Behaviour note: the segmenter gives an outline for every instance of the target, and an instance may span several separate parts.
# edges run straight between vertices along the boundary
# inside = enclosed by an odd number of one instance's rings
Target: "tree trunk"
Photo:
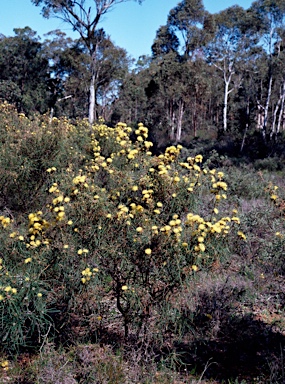
[[[90,90],[89,99],[89,123],[91,126],[94,122],[95,112],[95,73],[92,73],[92,75],[90,83],[90,87],[89,92]]]
[[[228,99],[228,93],[229,83],[227,82],[225,82],[224,100],[223,117],[223,128],[225,133],[227,130],[227,117]]]
[[[244,133],[241,146],[240,151],[241,152],[242,152],[244,147],[246,136],[249,126],[250,116],[249,99],[247,101],[247,106],[246,113],[247,119]]]
[[[73,97],[73,95],[70,95],[66,96],[62,98],[57,99],[53,106],[51,107],[50,111],[49,124],[51,124],[54,114],[54,107],[55,106],[57,102],[62,102],[60,101],[65,100]]]
[[[276,126],[277,114],[281,104],[283,95],[283,87],[280,91],[279,99],[278,100],[274,109],[273,118],[272,127],[271,125],[270,140],[276,134],[276,130],[275,128]]]
[[[197,98],[195,95],[194,107],[192,112],[193,114],[192,120],[193,124],[194,137],[196,138],[197,134]],[[205,117],[204,118],[205,120]]]
[[[279,114],[277,126],[276,133],[277,135],[280,131],[280,129],[282,118],[284,119],[284,109],[285,93],[285,79],[283,82],[282,93],[281,104]]]
[[[177,124],[176,139],[176,143],[180,142],[181,141],[182,129],[182,123],[184,112],[184,103],[181,99],[179,103],[178,118]]]
[[[224,61],[224,69],[218,68],[221,69],[223,71],[225,87],[224,90],[224,99],[223,118],[223,128],[224,132],[226,132],[228,127],[228,122],[227,118],[228,110],[228,98],[229,94],[233,91],[233,87],[230,91],[229,88],[232,76],[234,73],[233,67],[233,63],[231,61],[229,64],[227,68],[226,69],[226,64]],[[228,76],[227,74],[228,72]]]
[[[264,117],[262,129],[262,135],[264,140],[266,140],[266,136],[268,117],[268,112],[271,98],[272,88],[273,78],[272,74],[270,74],[270,78],[269,83],[267,97],[266,104],[264,110]]]
[[[257,101],[257,130],[261,131],[264,124],[264,116],[263,112],[264,108],[263,107],[260,103],[261,102]]]

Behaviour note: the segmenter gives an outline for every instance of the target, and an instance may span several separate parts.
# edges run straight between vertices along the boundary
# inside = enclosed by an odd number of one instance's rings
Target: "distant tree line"
[[[151,56],[141,56],[135,64],[125,50],[116,46],[103,30],[96,27],[91,30],[92,48],[88,47],[84,33],[85,24],[75,23],[74,29],[79,31],[79,39],[73,40],[59,30],[48,33],[43,42],[29,27],[14,30],[15,36],[9,37],[0,34],[0,98],[15,104],[18,110],[28,114],[48,112],[55,116],[84,117],[90,116],[90,80],[94,81],[94,104],[92,111],[95,120],[102,116],[110,125],[122,120],[131,125],[141,121],[148,126],[155,142],[159,145],[182,142],[187,143],[190,139],[205,134],[232,135],[239,139],[241,151],[248,136],[254,134],[259,135],[264,142],[274,141],[285,132],[285,2],[281,0],[256,0],[247,11],[238,6],[232,6],[214,15],[206,11],[201,0],[182,0],[169,12],[167,23],[158,29],[153,43]],[[56,0],[45,0],[45,9],[64,16],[67,4],[79,3],[65,0],[59,2],[63,8],[59,10]],[[94,0],[97,5],[107,0]],[[32,1],[39,5],[44,1]]]

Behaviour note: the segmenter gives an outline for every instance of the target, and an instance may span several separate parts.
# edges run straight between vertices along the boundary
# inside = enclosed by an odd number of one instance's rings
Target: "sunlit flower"
[[[205,247],[204,243],[199,243],[198,248],[199,246],[200,251],[203,252],[205,251]]]
[[[242,231],[238,231],[237,233],[239,237],[240,237],[244,240],[246,240],[246,236]]]

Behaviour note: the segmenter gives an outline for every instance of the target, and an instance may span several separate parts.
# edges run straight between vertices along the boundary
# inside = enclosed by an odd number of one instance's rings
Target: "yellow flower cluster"
[[[7,286],[0,286],[0,291],[2,291],[2,293],[0,293],[0,301],[2,301],[6,298],[11,298],[11,294],[15,295],[16,293],[17,295],[17,289],[12,287],[9,285]]]
[[[144,210],[143,206],[139,204],[132,203],[130,204],[131,210],[131,214],[134,215],[137,213],[141,213],[145,211]],[[130,218],[134,218],[130,215],[129,216]]]
[[[34,248],[39,246],[43,243],[42,242],[41,238],[43,237],[45,230],[49,227],[49,223],[44,219],[42,217],[43,214],[41,210],[35,213],[30,213],[28,217],[29,221],[29,228],[28,232],[30,241],[26,244],[28,248],[29,247],[34,247]],[[19,238],[20,240],[23,238]]]
[[[129,212],[129,208],[123,204],[119,204],[118,208],[117,217],[118,220],[129,218],[133,218],[133,214],[130,214]]]
[[[79,249],[77,252],[78,255],[80,255],[89,253],[90,252],[86,249]]]
[[[88,187],[88,184],[86,182],[86,175],[79,175],[75,177],[72,181],[73,184],[76,185],[82,184],[83,185],[86,187]]]
[[[0,217],[0,222],[3,228],[5,228],[11,223],[11,219],[9,217],[1,216]]]
[[[218,172],[215,176],[215,170],[211,170],[210,172],[211,176],[212,188],[211,193],[215,194],[216,199],[216,203],[217,203],[222,199],[226,199],[227,197],[225,193],[226,192],[228,187],[226,182],[225,182],[222,180],[224,175],[223,172]]]
[[[47,169],[46,172],[51,173],[56,171],[56,167],[53,166],[53,167]]]
[[[165,163],[170,163],[175,161],[178,157],[181,151],[182,147],[181,145],[176,146],[178,147],[172,146],[166,148],[165,153],[164,155],[158,157],[165,161]]]
[[[192,233],[197,239],[198,243],[194,250],[204,252],[206,248],[204,243],[206,238],[210,235],[226,235],[229,233],[230,227],[229,223],[232,221],[239,224],[239,219],[235,217],[232,218],[228,217],[224,217],[217,221],[213,222],[204,220],[201,216],[189,213],[186,220],[185,225],[191,227],[193,232]]]
[[[83,277],[82,276],[81,281],[84,285],[85,284],[89,281],[90,281],[91,277],[95,275],[95,274],[100,271],[99,270],[98,268],[93,268],[92,271],[90,267],[86,267],[81,273]]]
[[[61,221],[65,219],[65,208],[62,204],[71,202],[70,201],[70,199],[67,195],[67,197],[63,197],[65,196],[61,194],[60,195],[53,199],[52,203],[54,207],[53,206],[52,211],[56,213],[56,221]]]
[[[58,184],[57,183],[53,183],[53,184],[49,189],[49,193],[58,193],[60,192],[58,188]]]
[[[154,192],[154,190],[152,189],[146,189],[142,191],[142,201],[144,201],[148,204],[150,204],[152,201],[152,195]]]
[[[149,150],[153,145],[154,144],[150,141],[145,140],[148,138],[148,128],[146,127],[141,123],[138,124],[138,129],[134,131],[137,136],[137,143],[141,143],[146,148],[148,156],[149,155],[151,155],[151,153]]]
[[[0,364],[1,368],[5,371],[7,371],[9,368],[9,361],[7,360],[2,360]]]
[[[169,221],[167,225],[163,226],[160,228],[160,232],[164,233],[167,235],[169,235],[171,233],[175,234],[177,241],[179,241],[181,237],[182,230],[183,230],[182,226],[182,222],[178,215],[176,214],[175,213],[172,217],[172,220]]]
[[[238,231],[237,233],[240,238],[244,240],[246,240],[246,236],[242,231]]]
[[[273,186],[270,182],[269,188],[268,186],[269,193],[270,191],[270,196],[271,200],[275,202],[276,203],[279,198],[277,194],[278,186]]]
[[[17,290],[16,288],[11,286],[12,285],[0,285],[0,301],[4,301],[6,299],[11,299],[12,297],[12,295],[16,295],[17,294]],[[6,277],[9,276],[9,273],[3,265],[3,260],[4,259],[0,258],[0,276],[1,276],[5,275]]]

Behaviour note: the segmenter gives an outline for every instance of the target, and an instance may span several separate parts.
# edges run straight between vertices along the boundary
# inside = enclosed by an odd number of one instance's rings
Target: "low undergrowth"
[[[2,145],[0,151],[0,250],[1,374],[4,381],[30,383],[131,383],[247,382],[274,383],[283,382],[284,320],[284,182],[281,175],[257,172],[249,166],[213,168],[211,157],[205,159],[200,155],[186,155],[181,146],[171,146],[158,156],[152,153],[152,142],[148,140],[148,129],[141,124],[134,130],[121,123],[111,129],[102,122],[92,127],[92,134],[86,121],[71,123],[65,119],[49,121],[44,115],[30,120],[14,111],[11,106],[4,104],[0,108],[0,130]]]

